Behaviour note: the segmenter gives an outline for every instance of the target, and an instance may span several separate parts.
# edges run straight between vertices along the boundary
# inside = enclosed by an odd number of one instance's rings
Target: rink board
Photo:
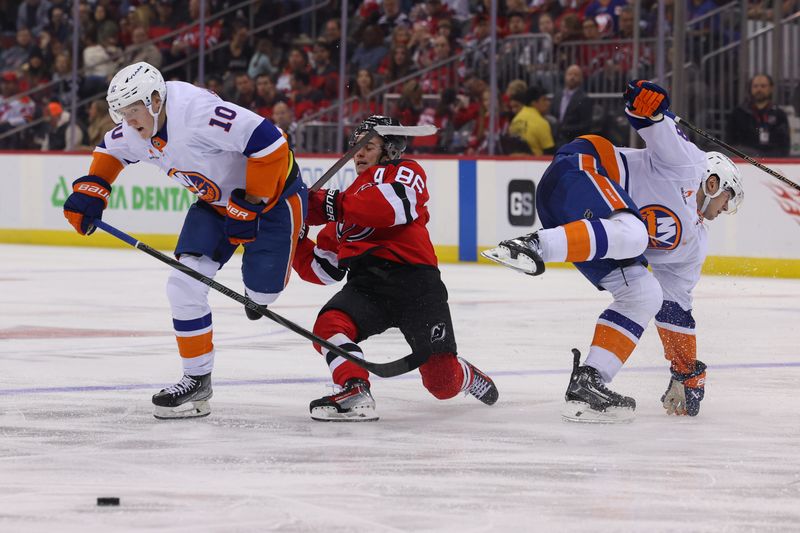
[[[530,232],[539,227],[535,209],[535,192],[538,181],[548,163],[547,159],[421,157],[420,161],[427,173],[430,196],[430,233],[441,262],[471,262],[479,260],[479,250],[490,247],[503,239]],[[736,216],[722,216],[710,223],[709,256],[704,270],[709,273],[784,277],[800,277],[800,193],[743,161],[740,166],[746,188],[744,205]],[[98,234],[87,238],[74,233],[64,219],[61,207],[73,180],[88,170],[90,156],[86,154],[7,154],[0,155],[4,193],[0,198],[0,242],[111,247],[126,246],[112,237]],[[195,199],[186,189],[173,182],[155,166],[142,163],[127,167],[116,182],[105,220],[157,248],[166,249],[173,247],[186,210]],[[335,162],[337,158],[299,155],[298,159],[305,182],[312,184]],[[800,183],[800,160],[767,161],[767,165]],[[355,178],[354,166],[349,162],[330,182],[331,186],[343,187]]]

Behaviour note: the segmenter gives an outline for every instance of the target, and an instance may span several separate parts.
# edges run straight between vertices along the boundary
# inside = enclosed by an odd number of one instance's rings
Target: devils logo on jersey
[[[651,204],[643,207],[639,210],[647,226],[649,238],[649,242],[648,249],[665,250],[671,250],[676,248],[680,244],[682,233],[682,226],[679,218],[673,211],[662,205]]]
[[[168,175],[180,183],[205,202],[212,203],[221,200],[221,194],[219,186],[211,180],[199,172],[187,171],[181,171],[173,168],[169,170]]]
[[[371,227],[363,227],[353,224],[337,223],[336,227],[337,237],[340,242],[344,241],[351,242],[359,241],[367,238],[376,230]]]

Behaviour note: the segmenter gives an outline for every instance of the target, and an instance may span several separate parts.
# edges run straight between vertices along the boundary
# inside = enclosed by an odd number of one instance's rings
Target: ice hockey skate
[[[468,383],[465,389],[465,393],[470,394],[487,405],[492,405],[497,402],[499,395],[498,389],[491,378],[469,362],[459,357],[458,359],[469,376]]]
[[[310,404],[311,418],[316,421],[333,422],[362,422],[375,421],[379,419],[375,409],[375,402],[371,394],[369,385],[366,381],[354,378],[347,381],[340,391],[313,401]]]
[[[562,419],[573,422],[608,423],[629,422],[633,421],[636,404],[634,399],[619,394],[606,387],[598,371],[590,366],[580,365],[580,353],[577,349],[573,349],[574,360],[572,373],[565,397],[566,405],[562,411]]]
[[[152,401],[155,407],[154,417],[158,419],[177,419],[203,417],[210,415],[210,405],[208,400],[212,397],[211,373],[200,376],[194,376],[184,375],[180,381],[176,384],[161,390],[152,397]]]
[[[545,270],[545,266],[542,256],[542,251],[539,242],[538,234],[535,232],[524,236],[502,241],[497,247],[482,251],[481,255],[486,258],[520,272],[528,275],[535,276],[542,274]]]

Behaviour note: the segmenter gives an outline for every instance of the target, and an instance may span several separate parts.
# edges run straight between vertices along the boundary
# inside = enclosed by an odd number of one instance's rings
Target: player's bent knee
[[[458,394],[461,390],[463,383],[464,376],[462,367],[455,355],[451,353],[445,354],[433,354],[419,369],[424,387],[436,398],[440,400],[444,400],[452,398]]]
[[[649,238],[646,227],[642,220],[632,213],[627,211],[623,211],[611,215],[604,226],[608,235],[609,249],[606,257],[610,257],[621,259],[635,257],[643,253],[646,249],[649,243]]]
[[[166,289],[168,299],[173,310],[182,309],[190,309],[207,305],[207,298],[209,287],[200,281],[196,280],[177,270],[173,270],[168,278]],[[219,267],[218,263],[205,256],[198,256],[182,255],[179,260],[183,264],[195,270],[208,277],[214,277]]]
[[[338,334],[343,334],[352,341],[356,340],[358,333],[357,328],[352,318],[342,311],[334,309],[326,311],[318,316],[313,328],[313,333],[317,336],[326,340]],[[315,343],[314,347],[317,351],[321,351],[320,346]]]

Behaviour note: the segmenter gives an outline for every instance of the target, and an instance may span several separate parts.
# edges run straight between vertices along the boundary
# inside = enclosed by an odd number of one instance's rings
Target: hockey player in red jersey
[[[399,328],[414,352],[428,357],[419,368],[424,386],[438,399],[449,399],[464,391],[490,406],[497,401],[498,391],[491,378],[458,355],[447,299],[447,290],[441,279],[436,257],[426,226],[428,220],[426,174],[416,161],[400,158],[406,147],[406,137],[375,135],[354,157],[358,177],[345,191],[323,190],[310,194],[307,224],[324,226],[315,243],[306,237],[301,240],[292,266],[304,280],[319,284],[332,284],[347,276],[347,283],[320,311],[314,327],[315,334],[360,357],[363,353],[358,343],[391,327]],[[326,358],[335,384],[341,391],[310,402],[311,418],[322,421],[369,421],[378,419],[367,370],[314,345]],[[382,125],[399,126],[397,119],[381,116],[370,116],[354,132],[350,143],[355,143],[371,128]]]

